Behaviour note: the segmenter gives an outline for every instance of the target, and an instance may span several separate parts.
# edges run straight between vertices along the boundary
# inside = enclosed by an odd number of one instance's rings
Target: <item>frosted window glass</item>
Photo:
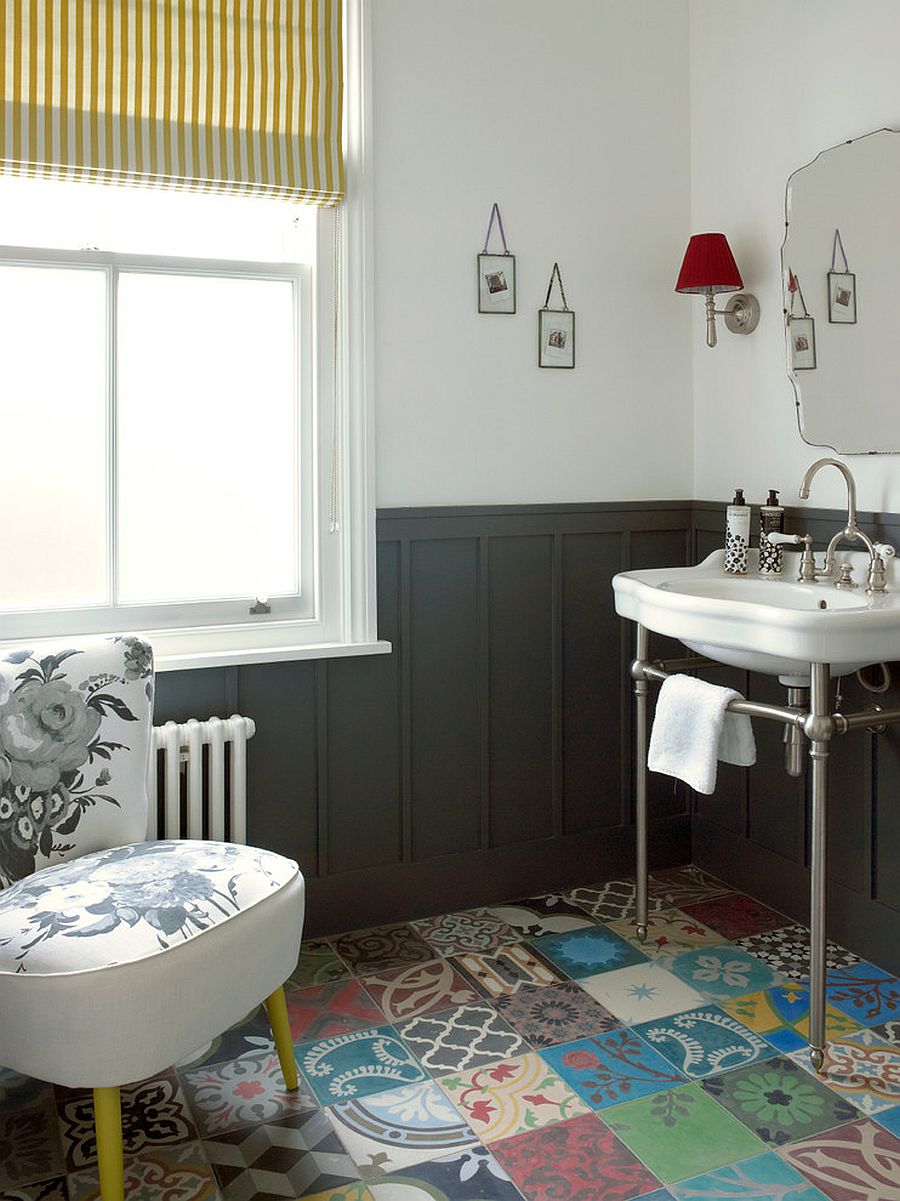
[[[119,598],[122,603],[154,603],[292,593],[297,590],[299,557],[295,476],[296,449],[293,287],[289,281],[135,273],[121,273],[118,290],[118,488]]]
[[[0,610],[11,610],[100,604],[106,602],[106,503],[105,276],[103,271],[0,265],[0,334],[2,338],[2,378],[0,402],[3,453],[0,477]]]

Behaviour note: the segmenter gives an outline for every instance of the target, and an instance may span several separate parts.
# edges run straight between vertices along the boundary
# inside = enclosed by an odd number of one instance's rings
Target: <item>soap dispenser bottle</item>
[[[742,489],[737,489],[733,501],[726,510],[725,572],[734,575],[746,575],[748,568],[748,555],[750,528],[750,506],[745,503]]]
[[[777,490],[770,490],[766,504],[760,507],[759,566],[759,574],[763,576],[776,576],[782,574],[783,556],[783,546],[770,543],[767,535],[771,532],[784,532],[784,509],[779,503]]]

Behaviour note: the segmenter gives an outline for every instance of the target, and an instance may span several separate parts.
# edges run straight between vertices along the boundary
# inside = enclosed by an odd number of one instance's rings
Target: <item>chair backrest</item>
[[[137,842],[145,838],[147,819],[147,786],[154,683],[151,646],[129,634],[0,653],[0,887],[4,887],[42,867],[100,849]]]

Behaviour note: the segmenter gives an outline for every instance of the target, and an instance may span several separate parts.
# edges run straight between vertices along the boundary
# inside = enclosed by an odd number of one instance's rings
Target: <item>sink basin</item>
[[[833,676],[842,675],[872,663],[900,659],[900,594],[892,589],[893,561],[888,564],[888,593],[870,598],[863,589],[837,590],[830,581],[804,585],[796,582],[799,554],[786,553],[782,578],[767,578],[756,575],[756,554],[752,551],[748,576],[731,576],[724,573],[724,551],[719,549],[697,566],[623,572],[613,578],[616,612],[658,633],[676,637],[694,652],[728,665],[779,676],[785,683],[799,685],[809,680],[809,663],[828,663]],[[868,556],[860,552],[838,554],[838,563],[851,563],[856,581],[865,581]]]

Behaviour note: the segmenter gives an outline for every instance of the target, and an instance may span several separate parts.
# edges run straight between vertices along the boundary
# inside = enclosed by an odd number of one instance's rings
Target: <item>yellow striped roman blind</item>
[[[341,0],[0,0],[0,98],[0,172],[209,191],[241,192],[330,205],[339,201],[345,188],[341,146],[342,87]]]

